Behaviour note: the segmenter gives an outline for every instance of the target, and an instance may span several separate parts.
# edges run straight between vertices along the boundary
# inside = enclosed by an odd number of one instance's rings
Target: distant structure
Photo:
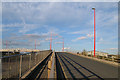
[[[95,52],[96,56],[101,56],[108,57],[108,53],[104,52],[97,51]],[[91,55],[93,56],[94,55],[94,51],[88,51],[87,54],[88,56]]]
[[[36,52],[41,50],[35,49],[29,49],[21,48],[23,49],[19,48],[15,48],[17,49],[0,49],[0,52]]]
[[[115,55],[112,54],[108,55],[108,57],[109,58],[113,59],[118,58],[118,55]]]

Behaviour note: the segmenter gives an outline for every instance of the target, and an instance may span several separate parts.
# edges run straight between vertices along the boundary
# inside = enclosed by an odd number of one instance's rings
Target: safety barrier
[[[35,53],[35,52],[28,53],[24,54],[20,54],[9,56],[3,57],[1,58],[2,62],[2,77],[3,79],[12,78],[20,78],[28,71],[32,68],[38,63],[49,55],[52,51],[50,50],[46,50],[44,51],[40,51]]]

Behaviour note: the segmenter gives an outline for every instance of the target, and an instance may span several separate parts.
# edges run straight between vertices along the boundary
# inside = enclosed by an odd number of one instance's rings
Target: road
[[[93,79],[102,80],[106,79],[110,80],[110,78],[115,80],[115,78],[118,78],[118,67],[112,66],[112,65],[100,62],[90,59],[75,55],[68,53],[61,53],[59,52],[55,54],[59,55],[58,56],[62,66],[64,70],[64,72],[67,78],[72,78],[74,79],[79,78],[87,80],[91,79],[95,78]]]
[[[2,79],[2,69],[1,58],[0,61],[0,79]]]

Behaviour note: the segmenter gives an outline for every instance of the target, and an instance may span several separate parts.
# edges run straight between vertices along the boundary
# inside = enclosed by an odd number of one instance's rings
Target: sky
[[[6,42],[7,44],[7,48],[25,48],[34,49],[35,47],[35,40],[36,42],[36,48],[42,50],[49,49],[50,41],[50,37],[52,33],[52,49],[57,51],[61,51],[62,49],[63,37],[64,39],[64,48],[70,51],[81,51],[85,48],[88,52],[89,51],[93,50],[94,46],[93,47],[94,21],[94,12],[92,9],[94,6],[96,9],[96,50],[99,51],[108,51],[115,54],[118,47],[118,3],[116,2],[3,2],[2,5],[2,48],[6,48]]]

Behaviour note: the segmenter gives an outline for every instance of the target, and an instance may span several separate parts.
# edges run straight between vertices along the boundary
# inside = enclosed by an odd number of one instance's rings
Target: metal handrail
[[[8,56],[0,57],[0,59],[13,57],[16,56],[24,55],[34,53],[32,52],[28,52],[30,53],[21,54],[17,54]],[[49,51],[47,50],[42,50],[45,51]],[[40,50],[39,52],[41,52]],[[36,51],[36,53],[37,53],[37,52]]]
[[[22,54],[17,54],[8,56],[0,57],[0,59],[13,57],[23,55],[31,54],[32,52],[28,53]]]

